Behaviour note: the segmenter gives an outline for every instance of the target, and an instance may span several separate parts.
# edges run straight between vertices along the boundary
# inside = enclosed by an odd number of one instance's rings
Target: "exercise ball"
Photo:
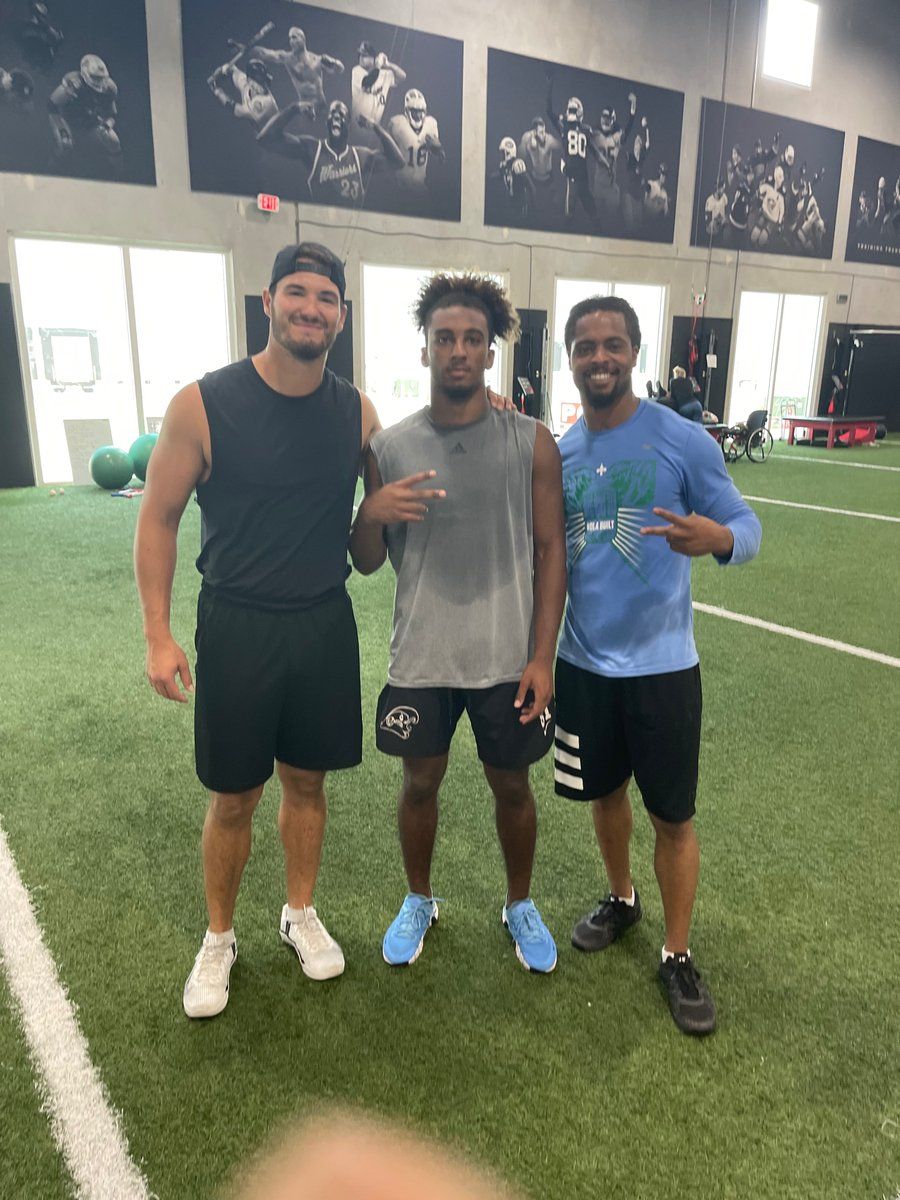
[[[92,478],[98,486],[107,490],[113,490],[122,488],[129,483],[134,473],[134,465],[129,454],[121,449],[111,446],[103,446],[95,450],[90,459],[89,467]]]
[[[147,468],[150,456],[158,439],[158,433],[148,433],[138,437],[131,445],[129,452],[133,464],[134,474],[142,482],[146,480]]]

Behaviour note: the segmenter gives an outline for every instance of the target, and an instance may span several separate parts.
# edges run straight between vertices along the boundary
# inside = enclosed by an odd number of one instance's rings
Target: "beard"
[[[330,335],[328,329],[321,329],[322,338],[321,342],[297,342],[291,339],[288,333],[290,326],[290,322],[274,321],[272,327],[273,337],[292,357],[301,362],[312,362],[325,356],[330,350],[337,336],[336,331]]]
[[[628,394],[631,384],[631,375],[624,377],[620,376],[608,393],[591,392],[587,379],[583,381],[579,390],[583,399],[595,410],[604,410],[612,407],[624,396]]]

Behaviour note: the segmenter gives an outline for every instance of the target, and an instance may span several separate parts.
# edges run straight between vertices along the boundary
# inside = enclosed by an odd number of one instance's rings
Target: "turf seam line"
[[[27,890],[19,876],[4,830],[0,825],[0,956],[38,1078],[36,1083],[45,1100],[53,1135],[72,1179],[78,1200],[154,1200],[146,1181],[130,1156],[119,1113],[112,1106],[98,1073],[90,1059],[89,1048],[77,1022],[75,1012],[58,977],[56,965],[44,942]]]
[[[695,601],[691,604],[695,610],[773,632],[896,668],[900,668],[900,659],[886,654],[817,635],[728,610],[723,608]]]
[[[900,472],[900,467],[883,464],[864,463],[817,458],[803,458],[777,454],[769,456],[768,461],[775,461],[785,463],[816,463],[826,465],[833,465],[891,472]]]
[[[853,517],[870,519],[895,523],[900,523],[900,517],[888,515],[816,505],[767,497],[755,496],[744,493],[743,498],[749,501],[772,504],[813,511]]]

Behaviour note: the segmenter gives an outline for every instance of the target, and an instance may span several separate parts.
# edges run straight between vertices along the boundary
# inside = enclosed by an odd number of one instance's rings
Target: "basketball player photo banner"
[[[853,194],[845,257],[851,261],[900,267],[900,146],[860,137],[858,141],[853,186]]]
[[[0,8],[0,171],[156,185],[150,101],[145,0],[4,0]]]
[[[704,98],[701,110],[701,124],[690,244],[827,259],[832,258],[844,139],[844,133],[815,124]]]
[[[681,92],[489,48],[484,212],[487,225],[669,243],[673,242],[684,96]]]
[[[302,203],[459,221],[460,199],[463,44],[459,41],[285,0],[182,0],[182,28],[191,185],[193,190],[251,196],[264,192]]]

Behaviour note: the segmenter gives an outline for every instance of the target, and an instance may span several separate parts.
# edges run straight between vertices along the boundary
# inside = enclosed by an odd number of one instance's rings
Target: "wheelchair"
[[[764,462],[771,452],[774,444],[772,434],[766,425],[768,417],[767,410],[755,410],[749,414],[747,421],[728,428],[723,431],[720,442],[724,458],[728,462],[736,462],[745,454],[751,462]]]

